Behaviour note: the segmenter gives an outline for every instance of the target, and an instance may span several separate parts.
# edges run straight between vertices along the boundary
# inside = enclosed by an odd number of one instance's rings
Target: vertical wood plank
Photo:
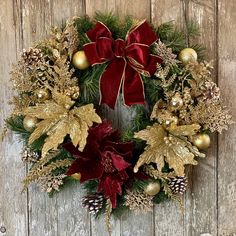
[[[3,142],[0,149],[0,183],[1,187],[0,196],[0,234],[9,236],[13,235],[18,236],[28,236],[28,225],[27,202],[27,193],[21,194],[21,184],[20,180],[24,179],[26,169],[19,157],[21,146],[16,137],[9,131]],[[22,42],[21,35],[21,27],[20,22],[21,18],[20,5],[20,1],[0,1],[0,50],[1,54],[0,61],[0,85],[1,89],[0,112],[0,119],[1,131],[5,124],[4,118],[5,120],[11,111],[8,102],[12,95],[11,84],[9,80],[10,76],[9,73],[11,69],[11,65],[16,62],[18,53],[21,47]]]
[[[96,11],[100,11],[104,13],[112,12],[122,18],[127,15],[130,15],[139,19],[150,19],[150,0],[134,0],[128,1],[116,0],[108,1],[100,0],[96,1],[90,0],[86,0],[86,13],[92,17]],[[135,215],[128,213],[123,216],[121,221],[117,219],[112,221],[113,231],[112,235],[121,235],[125,236],[132,235],[153,235],[153,217],[152,213],[145,215]],[[125,129],[130,122],[134,114],[132,108],[127,108],[122,105],[121,99],[119,99],[114,111],[108,108],[105,108],[104,111],[107,117],[113,121],[114,127],[121,129]],[[102,220],[98,221],[93,221],[92,235],[105,235],[106,230],[103,223]]]
[[[30,188],[29,195],[29,229],[30,235],[43,235],[54,236],[58,235],[67,236],[78,235],[85,236],[89,235],[90,229],[90,220],[89,216],[84,208],[82,208],[80,200],[83,194],[83,192],[78,182],[69,188],[62,191],[57,195],[52,198],[49,198],[46,193],[40,193],[40,190],[34,186]],[[46,36],[51,26],[62,26],[69,17],[84,14],[84,0],[71,1],[73,0],[55,0],[57,1],[47,0],[34,1],[28,0],[22,0],[22,4],[23,20],[22,18],[23,29],[24,47],[29,47],[34,41],[39,40]]]
[[[95,0],[97,1],[91,0],[86,0],[86,14],[92,16],[94,15],[96,11],[100,11],[104,13],[108,13],[111,12],[121,17],[125,16],[130,15],[139,19],[150,19],[150,0],[131,0],[127,1],[121,0]]]
[[[155,226],[154,229],[155,235],[169,236],[171,235],[180,236],[184,235],[184,216],[178,206],[174,202],[168,201],[155,206],[155,210],[154,215],[155,216],[154,221]],[[186,8],[185,2],[180,0],[152,0],[152,22],[156,24],[160,24],[164,22],[174,21],[177,26],[182,27],[186,24],[185,20]]]
[[[235,170],[236,164],[236,135],[235,137],[236,129],[236,124],[230,126],[229,131],[225,132],[219,136],[218,144],[219,142],[218,152],[219,156],[218,169],[218,236],[235,235],[236,231],[235,217],[236,215],[236,174]],[[219,61],[219,85],[221,89],[221,92],[227,106],[231,109],[234,121],[236,116],[235,96],[236,86],[236,43],[235,39],[236,31],[236,5],[234,0],[218,0],[218,23],[219,21],[218,39],[219,51],[218,49]]]
[[[211,147],[208,151],[205,159],[199,159],[199,165],[192,167],[192,176],[189,176],[189,182],[190,188],[186,195],[185,231],[185,235],[199,235],[202,233],[208,233],[212,235],[217,235],[217,195],[216,191],[217,185],[217,141],[216,136],[212,135]],[[200,36],[192,42],[190,42],[190,46],[198,43],[203,44],[206,48],[206,59],[214,61],[215,70],[213,73],[216,82],[217,61],[216,28],[216,0],[198,0],[200,1],[189,0],[187,20],[191,19],[197,22],[200,28]]]

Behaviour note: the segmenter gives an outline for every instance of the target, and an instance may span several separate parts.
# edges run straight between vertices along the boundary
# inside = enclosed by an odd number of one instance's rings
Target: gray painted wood
[[[235,118],[236,114],[235,100],[236,52],[235,34],[236,28],[236,5],[234,0],[132,0],[128,1],[120,0],[19,0],[1,0],[0,5],[0,53],[0,69],[1,101],[0,105],[1,113],[1,127],[10,110],[7,101],[10,97],[9,72],[11,63],[15,61],[20,50],[31,45],[35,40],[42,39],[47,33],[51,25],[64,25],[66,18],[86,13],[92,16],[96,10],[107,12],[111,11],[122,16],[129,14],[140,19],[147,18],[156,23],[175,20],[179,26],[183,27],[190,18],[196,19],[202,28],[202,35],[196,40],[202,42],[207,46],[209,59],[214,59],[216,68],[214,72],[222,91],[225,102],[232,110]],[[221,136],[212,138],[213,144],[205,160],[201,160],[200,164],[189,171],[190,187],[184,199],[185,205],[185,212],[181,213],[175,203],[166,202],[156,206],[153,212],[142,216],[130,214],[123,215],[121,219],[112,219],[113,235],[128,235],[189,236],[193,235],[232,236],[236,233],[235,219],[236,213],[236,202],[235,143],[236,139],[235,132],[236,125],[232,125],[229,132],[224,132]],[[1,187],[0,196],[0,235],[15,236],[39,236],[43,235],[54,236],[67,236],[107,235],[103,218],[96,220],[88,215],[81,205],[80,200],[83,193],[78,183],[64,190],[53,198],[49,197],[34,186],[30,187],[28,193],[20,194],[21,185],[20,181],[24,176],[27,169],[21,162],[19,155],[21,147],[13,133],[9,132],[0,150],[0,183]],[[123,106],[119,99],[115,112],[105,107],[103,111],[109,119],[113,120],[114,126],[125,129],[134,114],[132,110]]]
[[[8,132],[0,148],[0,184],[1,188],[0,195],[0,235],[5,235],[9,236],[14,235],[19,236],[24,235],[28,235],[28,222],[27,199],[27,193],[21,195],[21,180],[25,177],[26,169],[20,159],[19,154],[21,149],[21,145],[13,135],[12,132]],[[20,30],[21,32],[20,17],[20,5],[18,1],[0,1],[0,50],[1,54],[0,59],[0,84],[1,88],[0,109],[0,120],[1,132],[4,125],[4,120],[9,115],[10,111],[7,100],[12,96],[9,82],[9,73],[12,63],[17,60],[17,53],[21,48],[22,40]]]
[[[173,235],[180,236],[184,235],[184,216],[177,205],[173,202],[168,202],[155,206],[155,215],[154,219],[155,227],[155,235],[161,235],[166,236]],[[160,24],[164,22],[175,21],[179,27],[183,28],[185,21],[185,4],[183,1],[169,0],[152,0],[152,19],[153,23]]]
[[[41,193],[39,189],[34,187],[30,187],[29,194],[29,229],[30,235],[43,235],[42,234],[49,236],[54,235],[71,236],[80,235],[82,236],[89,235],[90,229],[90,218],[86,210],[82,206],[80,200],[83,195],[83,190],[80,188],[79,183],[73,185],[70,189],[66,189],[61,193],[50,199],[45,193]],[[49,32],[51,25],[56,25],[60,26],[65,23],[68,18],[85,14],[85,5],[84,1],[61,0],[53,1],[40,1],[22,0],[22,19],[23,31],[24,47],[29,47],[34,41],[42,39]]]
[[[217,193],[216,195],[217,187],[217,140],[216,136],[212,135],[212,143],[211,147],[207,152],[207,157],[203,159],[199,159],[199,165],[193,167],[190,172],[191,172],[189,177],[190,187],[185,197],[186,202],[185,223],[185,235],[195,235],[197,236],[203,233],[208,233],[212,235],[217,235]],[[206,58],[209,60],[214,60],[215,72],[214,70],[213,74],[217,83],[217,44],[216,36],[217,34],[216,29],[217,25],[216,16],[217,9],[215,0],[202,0],[198,1],[189,1],[187,11],[187,19],[195,19],[200,26],[201,30],[201,34],[194,42],[190,42],[190,44],[201,43],[205,45],[207,49],[206,54]]]
[[[218,234],[223,236],[230,235],[236,235],[236,177],[236,135],[235,137],[236,129],[236,124],[232,125],[228,131],[223,133],[218,139],[219,146],[218,147],[218,192],[217,190],[218,198]],[[222,91],[222,95],[225,99],[225,103],[231,108],[234,119],[236,122],[236,107],[235,103],[236,77],[236,43],[235,39],[236,31],[236,5],[234,0],[219,0],[218,11],[218,44],[219,66],[219,85]]]

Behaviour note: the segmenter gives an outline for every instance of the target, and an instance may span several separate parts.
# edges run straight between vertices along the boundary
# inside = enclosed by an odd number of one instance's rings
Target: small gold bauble
[[[72,62],[75,67],[81,70],[83,70],[89,67],[89,63],[86,56],[84,51],[79,51],[77,52],[73,55]]]
[[[171,108],[175,110],[181,108],[183,105],[183,101],[180,95],[176,95],[173,97],[172,98],[170,102],[170,104]]]
[[[36,127],[36,125],[39,121],[36,117],[26,116],[25,116],[23,120],[23,126],[25,129],[26,130],[30,132]]]
[[[81,178],[81,174],[79,173],[74,173],[76,174],[72,174],[71,177],[77,180],[80,180]]]
[[[194,145],[200,149],[205,150],[203,149],[207,149],[210,145],[210,138],[208,134],[198,134],[194,136],[193,135],[192,141]]]
[[[191,48],[186,48],[182,50],[181,51],[179,54],[179,60],[183,62],[182,63],[186,65],[187,64],[192,61],[197,61],[197,54],[195,50]]]
[[[37,97],[40,101],[44,101],[49,99],[51,95],[49,90],[47,89],[40,89],[36,90],[36,93]]]
[[[153,196],[159,193],[161,188],[160,183],[158,182],[152,182],[148,184],[144,190],[145,193],[151,196]]]

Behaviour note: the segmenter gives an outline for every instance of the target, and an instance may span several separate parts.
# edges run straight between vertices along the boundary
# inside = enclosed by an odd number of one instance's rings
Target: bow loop
[[[146,20],[141,22],[140,23],[129,31],[126,37],[127,39],[127,45],[134,43],[139,43],[144,44],[148,46],[152,45],[158,38],[156,34],[147,22]]]
[[[162,62],[162,58],[150,54],[150,45],[154,43],[158,38],[155,33],[145,20],[127,33],[126,40],[120,39],[113,40],[111,32],[105,25],[100,22],[97,23],[94,28],[88,31],[87,35],[92,42],[84,45],[84,50],[90,64],[93,65],[110,61],[106,69],[103,73],[100,79],[100,103],[104,103],[113,108],[114,108],[120,89],[122,89],[124,101],[125,105],[130,106],[134,104],[144,104],[144,88],[140,73],[148,77],[154,74],[157,68],[157,64]]]
[[[99,22],[97,22],[94,28],[86,32],[87,37],[93,42],[96,42],[97,39],[101,37],[112,38],[112,34],[108,28],[103,23]]]

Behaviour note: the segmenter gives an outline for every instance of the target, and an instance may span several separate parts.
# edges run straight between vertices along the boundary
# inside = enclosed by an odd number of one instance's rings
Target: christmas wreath
[[[82,184],[88,194],[81,200],[84,207],[88,208],[89,212],[98,215],[105,213],[109,218],[110,214],[129,209],[135,212],[151,211],[153,206],[169,198],[181,204],[181,195],[186,190],[187,182],[185,171],[186,165],[196,165],[200,158],[206,157],[204,152],[210,145],[210,133],[223,131],[232,122],[230,114],[222,104],[219,88],[213,81],[211,72],[212,66],[203,59],[203,47],[199,45],[188,45],[186,40],[199,34],[195,23],[191,22],[186,26],[187,34],[174,27],[173,23],[166,23],[154,26],[146,21],[140,21],[127,17],[122,21],[112,14],[106,15],[97,13],[94,19],[87,17],[73,18],[62,28],[53,28],[49,37],[36,43],[35,46],[23,51],[20,59],[12,70],[11,77],[16,94],[11,101],[14,107],[12,114],[7,120],[8,127],[20,135],[25,145],[21,158],[31,166],[23,182],[25,190],[32,181],[38,183],[43,190],[50,194],[57,192],[70,182],[75,181]],[[114,110],[120,97],[124,105],[129,107],[135,114],[129,128],[122,132],[112,127],[112,122],[105,117],[102,107],[107,106]]]

